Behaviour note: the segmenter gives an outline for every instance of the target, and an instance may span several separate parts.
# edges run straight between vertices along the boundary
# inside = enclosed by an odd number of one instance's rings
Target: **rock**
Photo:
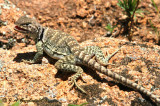
[[[111,3],[112,6],[116,6],[118,2],[118,0],[112,0]]]
[[[82,22],[83,29],[84,28],[86,28],[88,24],[87,22]]]
[[[156,5],[160,4],[160,0],[154,0],[155,4],[158,4]]]
[[[81,16],[79,17],[84,18],[87,16],[88,12],[83,8],[82,8],[78,10],[77,11],[77,16]]]
[[[106,7],[104,8],[108,8],[111,7],[111,3],[109,2],[105,2],[104,6]]]

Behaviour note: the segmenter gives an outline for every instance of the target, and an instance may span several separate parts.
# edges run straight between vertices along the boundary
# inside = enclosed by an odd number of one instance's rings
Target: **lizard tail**
[[[97,62],[96,61],[95,59],[91,59],[89,55],[87,55],[82,51],[81,53],[80,51],[78,57],[83,60],[84,63],[93,68],[101,73],[102,73],[110,77],[119,82],[125,86],[132,88],[135,90],[139,91],[144,94],[153,99],[158,103],[160,103],[160,99],[155,95],[149,91],[145,89],[145,88],[130,80],[118,74],[106,69],[105,67],[101,65]]]
[[[145,89],[145,88],[130,80],[118,74],[106,69],[105,67],[101,65],[97,62],[96,61],[95,59],[91,59],[90,56],[86,55],[84,52],[80,52],[79,54],[79,58],[81,59],[86,63],[84,64],[89,64],[87,65],[102,73],[110,77],[119,82],[125,86],[132,88],[135,90],[139,91],[144,94],[153,99],[158,103],[160,103],[160,99],[155,95],[149,91]]]
[[[149,91],[145,89],[145,88],[130,80],[118,74],[106,69],[106,68],[97,62],[95,61],[97,60],[90,58],[92,57],[86,54],[85,53],[83,50],[80,50],[81,48],[78,43],[79,42],[76,42],[73,38],[69,38],[71,39],[68,39],[68,44],[70,47],[73,54],[83,61],[83,63],[96,70],[99,71],[99,72],[104,74],[119,82],[125,86],[130,87],[128,88],[133,88],[135,90],[139,91],[149,97],[153,99],[154,100],[156,101],[154,102],[160,103],[160,99],[155,95]]]

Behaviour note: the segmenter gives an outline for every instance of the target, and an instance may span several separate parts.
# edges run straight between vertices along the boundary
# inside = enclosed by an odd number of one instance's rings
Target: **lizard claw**
[[[70,77],[69,79],[69,83],[71,86],[70,87],[70,91],[72,89],[74,85],[83,93],[87,94],[85,90],[78,85],[74,77]]]

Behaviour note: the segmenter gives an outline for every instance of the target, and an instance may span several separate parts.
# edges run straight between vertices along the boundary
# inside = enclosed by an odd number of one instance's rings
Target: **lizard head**
[[[39,33],[39,32],[41,28],[40,24],[35,21],[37,20],[27,17],[28,16],[23,16],[19,18],[15,23],[15,28],[14,29],[19,32],[25,34],[29,35],[32,39],[36,39],[38,37]]]

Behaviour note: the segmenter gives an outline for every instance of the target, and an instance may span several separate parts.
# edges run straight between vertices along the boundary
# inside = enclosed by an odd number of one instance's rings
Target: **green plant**
[[[11,105],[12,106],[20,106],[20,100],[18,100],[18,101]]]
[[[157,26],[156,28],[150,19],[149,22],[149,23],[152,29],[156,32],[157,32]]]
[[[1,101],[0,99],[0,106],[4,106],[2,99]]]
[[[71,104],[67,105],[69,106],[83,106],[89,103],[83,103],[79,105]]]
[[[150,19],[149,22],[149,23],[151,27],[154,31],[156,34],[158,39],[158,43],[156,44],[160,45],[160,31],[157,30],[159,29],[155,26],[154,25]]]
[[[139,1],[141,0],[118,0],[118,4],[117,5],[123,9],[126,13],[127,15],[127,20],[126,18],[127,24],[125,28],[124,28],[126,32],[127,32],[129,36],[128,37],[130,41],[132,37],[132,30],[135,14],[135,13],[139,13],[144,12],[142,10],[138,9]]]
[[[20,106],[20,100],[18,100],[18,101],[12,104],[11,106]],[[0,100],[0,106],[4,106],[4,104],[2,100]]]
[[[141,10],[139,9],[137,9],[139,2],[139,0],[118,0],[118,4],[117,5],[123,9],[124,11],[125,9],[125,13],[126,12],[128,17],[132,17],[137,10],[137,12]]]
[[[113,26],[110,24],[108,24],[105,28],[106,30],[111,32],[111,34],[116,26],[111,27]]]
[[[157,6],[154,1],[155,0],[151,0],[153,5],[155,8],[158,14],[159,14],[159,10]]]

